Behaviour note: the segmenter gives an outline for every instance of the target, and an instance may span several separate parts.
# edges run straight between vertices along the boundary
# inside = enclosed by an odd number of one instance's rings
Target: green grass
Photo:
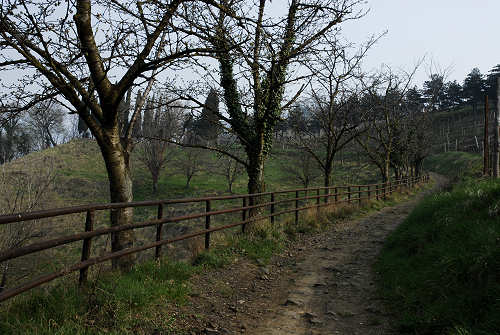
[[[475,154],[464,152],[448,152],[446,153],[442,153],[431,156],[425,159],[424,164],[425,169],[441,174],[453,179],[460,179],[468,177],[476,177],[481,175],[482,169],[482,158],[479,154]]]
[[[65,284],[50,289],[49,294],[39,290],[27,296],[20,297],[6,303],[0,316],[0,334],[99,334],[103,333],[116,334],[136,334],[139,330],[150,333],[156,330],[168,334],[176,334],[171,327],[173,318],[163,307],[167,301],[171,303],[184,303],[190,290],[188,281],[195,268],[184,263],[163,261],[159,262],[150,261],[137,266],[128,274],[108,273],[98,280],[90,283],[83,289]]]
[[[500,181],[484,180],[470,180],[457,186],[451,191],[430,196],[420,203],[407,219],[387,240],[376,267],[381,276],[379,283],[382,292],[388,299],[392,308],[398,317],[398,328],[401,333],[424,334],[495,334],[500,328],[500,216]]]

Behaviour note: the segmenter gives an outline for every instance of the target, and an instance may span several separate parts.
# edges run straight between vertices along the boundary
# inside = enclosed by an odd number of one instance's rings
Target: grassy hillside
[[[447,152],[433,155],[425,159],[424,164],[424,169],[435,172],[453,179],[455,178],[460,179],[464,177],[476,177],[481,175],[482,171],[482,158],[479,154],[475,154],[464,152]]]
[[[98,147],[94,141],[85,139],[80,139],[40,152],[35,152],[0,167],[0,172],[24,171],[35,176],[43,169],[54,170],[56,179],[53,199],[44,207],[65,206],[79,204],[109,201],[109,193],[105,166]],[[132,152],[131,161],[133,180],[134,200],[163,199],[171,198],[203,196],[209,194],[220,194],[227,193],[227,184],[224,177],[213,172],[213,169],[207,169],[203,167],[201,172],[193,177],[190,187],[186,188],[186,178],[179,169],[179,164],[175,159],[167,164],[160,176],[158,194],[153,194],[151,176],[144,164],[140,159],[141,150],[137,149]],[[284,157],[285,150],[275,150],[267,162],[265,170],[266,187],[268,190],[300,187],[300,183],[296,180],[283,169],[283,165],[291,162]],[[345,162],[345,164],[337,164],[333,179],[333,183],[341,183],[375,181],[378,177],[375,170],[369,165],[359,165],[353,162]],[[247,193],[247,178],[244,172],[236,181],[233,188],[234,193]],[[217,157],[210,153],[206,152],[206,162],[213,164],[217,163]],[[182,155],[182,149],[174,148],[178,160]],[[312,185],[320,185],[322,180],[319,175]]]
[[[398,328],[401,333],[422,334],[475,334],[479,335],[496,334],[500,326],[500,226],[500,180],[477,178],[481,173],[482,160],[480,156],[461,152],[449,152],[429,157],[425,163],[426,168],[452,178],[461,182],[448,191],[427,197],[389,238],[382,252],[376,269],[381,275],[379,285],[398,318]]]

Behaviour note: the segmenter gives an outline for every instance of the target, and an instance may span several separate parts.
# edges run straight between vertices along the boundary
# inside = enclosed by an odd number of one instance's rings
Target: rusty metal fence
[[[364,200],[375,199],[384,199],[389,195],[404,188],[413,188],[417,183],[429,181],[428,174],[417,177],[410,177],[391,182],[363,185],[353,185],[305,188],[262,193],[182,199],[85,205],[0,216],[0,225],[15,224],[28,221],[69,215],[77,213],[84,213],[86,217],[82,232],[51,239],[0,252],[0,263],[60,246],[81,241],[81,261],[38,277],[16,287],[4,288],[0,294],[1,302],[60,277],[79,271],[79,284],[86,282],[89,267],[124,256],[154,248],[156,259],[162,256],[162,246],[179,241],[204,236],[204,249],[210,249],[211,233],[239,226],[244,233],[247,224],[257,221],[269,219],[272,225],[278,216],[294,212],[294,223],[298,224],[300,211],[342,203],[360,203]],[[123,231],[139,229],[147,227],[156,228],[156,237],[154,241],[142,245],[92,257],[92,242],[94,238]],[[96,212],[139,207],[157,207],[156,219],[125,225],[100,228],[94,228]],[[171,238],[165,238],[162,233],[165,224],[204,218],[205,229]],[[187,203],[204,203],[205,211],[187,215],[168,217],[164,215],[166,206]],[[217,226],[214,219],[218,215],[241,212],[241,221]],[[216,210],[212,210],[212,203],[228,201],[241,200],[241,206]],[[250,216],[250,211],[258,213]]]

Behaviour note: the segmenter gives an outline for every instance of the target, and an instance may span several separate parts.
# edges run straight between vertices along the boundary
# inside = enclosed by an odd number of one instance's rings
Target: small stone
[[[205,332],[206,335],[217,335],[221,333],[215,329],[211,328],[205,328],[204,332]]]
[[[238,300],[238,304],[244,304],[245,302],[245,300]]]
[[[315,325],[321,324],[324,322],[321,319],[317,318],[313,318],[308,321],[312,324],[317,324]]]
[[[316,318],[317,316],[317,314],[311,312],[307,312],[302,315],[306,318],[313,319],[311,318]]]
[[[291,297],[287,299],[284,305],[287,306],[299,306],[303,305],[303,302],[295,298]]]

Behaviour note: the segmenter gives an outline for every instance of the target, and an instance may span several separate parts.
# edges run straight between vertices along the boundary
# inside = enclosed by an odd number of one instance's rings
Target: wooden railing
[[[26,221],[57,217],[85,212],[86,218],[83,232],[63,236],[0,252],[0,263],[78,241],[82,241],[80,262],[64,267],[59,270],[36,278],[16,287],[3,289],[0,294],[0,302],[73,272],[79,271],[79,284],[86,282],[89,267],[107,261],[154,248],[156,258],[161,257],[162,246],[168,244],[205,235],[204,247],[210,249],[211,233],[239,226],[244,230],[248,223],[268,219],[273,225],[277,216],[294,212],[294,223],[298,224],[300,211],[341,203],[360,202],[370,199],[382,199],[403,187],[411,188],[418,183],[428,181],[429,177],[425,175],[419,177],[410,177],[392,182],[364,185],[354,185],[306,188],[251,194],[181,199],[119,203],[97,204],[54,209],[0,216],[0,225],[19,224]],[[156,239],[143,245],[92,257],[92,242],[95,237],[147,227],[156,227]],[[140,207],[157,207],[156,219],[132,224],[94,229],[96,211],[100,211]],[[205,218],[205,229],[169,239],[162,236],[163,226],[166,224],[201,218]],[[165,217],[165,206],[188,203],[205,203],[205,211],[188,215]],[[215,227],[213,218],[219,215],[241,212],[241,221]],[[212,203],[216,201],[227,201],[241,198],[242,206],[212,211]],[[252,209],[257,215],[249,215]],[[265,197],[270,197],[269,202],[264,201]],[[270,211],[264,214],[266,207]],[[290,194],[294,197],[285,197]]]

